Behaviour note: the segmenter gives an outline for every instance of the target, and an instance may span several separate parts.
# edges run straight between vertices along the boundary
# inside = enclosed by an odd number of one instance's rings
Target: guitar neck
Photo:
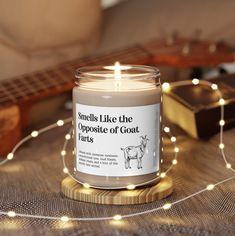
[[[117,52],[109,53],[105,55],[93,57],[87,57],[62,64],[58,66],[41,71],[32,73],[27,75],[23,75],[9,80],[5,80],[0,83],[0,106],[9,106],[15,104],[21,104],[27,102],[32,102],[43,99],[47,97],[55,95],[71,90],[74,86],[74,71],[78,68],[84,66],[113,64],[116,60],[126,64],[146,64],[150,63],[151,55],[145,50],[141,46],[137,46],[122,50]]]
[[[134,46],[126,49],[113,52],[98,56],[87,57],[65,63],[55,67],[38,72],[34,72],[30,74],[21,76],[8,80],[0,81],[0,106],[9,106],[15,104],[22,104],[26,102],[32,102],[43,99],[47,97],[71,90],[74,85],[74,71],[78,68],[84,66],[107,65],[114,64],[115,61],[119,61],[124,64],[162,64],[172,66],[188,67],[203,66],[215,66],[223,62],[229,62],[235,60],[232,51],[225,45],[218,45],[214,43],[189,40],[187,39],[177,39],[175,40],[154,40],[148,43]],[[210,49],[215,49],[214,51]]]

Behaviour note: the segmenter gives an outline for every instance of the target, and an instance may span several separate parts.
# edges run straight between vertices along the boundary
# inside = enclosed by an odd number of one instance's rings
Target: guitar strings
[[[58,83],[58,79],[62,79],[62,83],[60,85],[71,82],[73,80],[66,80],[67,76],[57,76],[53,78],[56,84],[51,82],[51,78],[46,78],[46,80],[40,80],[42,79],[34,80],[35,76],[47,74],[47,72],[60,70],[66,71],[72,74],[74,69],[82,65],[94,65],[102,63],[106,63],[114,60],[122,61],[128,60],[130,56],[130,58],[136,58],[137,53],[146,53],[145,57],[146,56],[151,57],[154,55],[151,52],[149,56],[149,51],[153,52],[147,48],[157,46],[158,53],[162,50],[176,50],[178,53],[178,49],[182,55],[185,55],[185,49],[187,49],[187,55],[191,49],[192,51],[192,47],[188,47],[189,43],[178,39],[174,39],[170,45],[168,42],[168,37],[166,40],[146,43],[146,45],[144,46],[136,44],[136,45],[130,48],[112,52],[101,56],[96,54],[94,58],[86,57],[79,59],[71,60],[70,62],[62,63],[61,65],[47,69],[46,72],[34,72],[29,76],[21,76],[12,80],[12,83],[5,81],[0,81],[0,89],[7,95],[0,98],[0,103],[12,102],[16,103],[18,99],[26,99],[30,97],[25,93],[29,91],[29,94],[38,94],[42,90],[46,90],[51,88],[51,86],[56,86]],[[19,82],[22,86],[22,82],[24,84],[23,89],[18,87],[12,88],[11,84],[15,82]],[[41,89],[32,92],[32,88],[31,83],[33,79],[33,83],[36,83],[36,87],[41,87]],[[205,42],[202,46],[206,47],[210,53],[210,47],[216,44],[214,43],[209,43],[208,46]],[[28,85],[25,81],[26,77],[27,78],[32,79]],[[3,85],[5,82],[9,88],[10,85],[10,89],[4,86]]]
[[[56,83],[52,83],[51,80],[46,77],[48,76],[46,76],[44,81],[39,79],[34,81],[34,77],[35,79],[37,75],[43,76],[41,75],[46,75],[52,71],[57,71],[61,69],[62,67],[62,70],[66,70],[72,74],[75,67],[78,68],[81,64],[81,63],[85,65],[91,65],[89,64],[96,65],[99,61],[99,64],[104,62],[113,60],[114,57],[117,57],[122,56],[121,60],[125,60],[129,58],[128,57],[136,58],[136,53],[140,52],[138,47],[134,47],[126,49],[122,51],[108,53],[110,55],[96,56],[98,58],[84,58],[64,63],[56,67],[50,68],[52,69],[47,69],[46,72],[37,72],[39,71],[34,72],[29,76],[21,76],[18,78],[13,79],[11,82],[19,82],[24,88],[20,88],[12,87],[12,83],[5,81],[1,81],[0,84],[1,85],[0,89],[2,89],[4,93],[7,92],[7,93],[12,91],[14,98],[18,94],[21,98],[22,97],[22,93],[31,92],[32,92],[30,84],[25,83],[21,82],[28,78],[28,79],[32,80],[29,82],[37,83],[37,87],[43,85],[42,89],[49,89],[50,85],[47,84],[51,82],[55,87],[58,82],[58,78],[63,79],[61,82],[66,82],[63,78],[67,76],[62,76],[60,75],[56,77],[57,79],[54,78],[56,82]],[[0,102],[4,102],[4,101],[8,100],[12,101],[11,96],[7,95],[6,93],[6,97],[0,98]],[[130,53],[135,54],[135,57],[132,55],[122,55],[126,53]],[[67,80],[68,83],[72,81],[73,80]],[[38,90],[37,93],[41,90]],[[8,88],[6,87],[10,87],[10,89]],[[3,85],[6,84],[6,86]]]

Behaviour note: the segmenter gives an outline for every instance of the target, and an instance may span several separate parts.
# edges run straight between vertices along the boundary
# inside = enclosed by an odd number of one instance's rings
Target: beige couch
[[[50,66],[61,62],[92,53],[100,53],[117,48],[122,48],[137,42],[147,41],[149,39],[167,37],[175,31],[181,36],[200,37],[204,39],[215,40],[224,40],[235,46],[235,32],[234,27],[235,19],[234,15],[235,1],[231,0],[227,0],[223,1],[219,0],[143,0],[126,0],[115,6],[103,11],[103,24],[101,30],[100,29],[102,14],[99,0],[53,0],[49,1],[45,0],[10,0],[0,0],[0,79],[9,78],[13,76],[25,73]],[[175,73],[168,75],[164,73],[164,78],[169,78],[173,76],[180,76]],[[101,39],[99,45],[97,43],[101,33]],[[169,70],[162,69],[164,72]]]
[[[101,16],[100,0],[49,0],[0,0],[0,80],[21,74],[44,68],[50,66],[87,54],[96,44],[100,34]]]

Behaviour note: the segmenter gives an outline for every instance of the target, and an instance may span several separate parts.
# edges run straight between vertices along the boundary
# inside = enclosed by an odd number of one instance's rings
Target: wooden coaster
[[[80,184],[75,181],[69,176],[62,181],[61,188],[63,194],[67,197],[75,200],[87,202],[91,203],[106,204],[122,205],[135,204],[147,203],[162,199],[166,197],[171,194],[173,190],[173,186],[172,179],[169,177],[162,178],[160,182],[153,186],[144,188],[144,187],[131,190],[124,189],[120,190],[106,190],[90,188],[85,188]]]

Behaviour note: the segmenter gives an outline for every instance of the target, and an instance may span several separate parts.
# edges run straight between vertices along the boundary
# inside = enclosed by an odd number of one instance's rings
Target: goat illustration
[[[121,148],[121,149],[124,153],[125,163],[125,167],[126,169],[130,169],[131,168],[130,164],[130,160],[135,159],[137,160],[137,168],[140,169],[142,168],[142,159],[145,153],[145,151],[147,143],[150,140],[147,137],[147,135],[143,136],[140,136],[141,140],[141,141],[139,146],[128,146],[124,148]]]

